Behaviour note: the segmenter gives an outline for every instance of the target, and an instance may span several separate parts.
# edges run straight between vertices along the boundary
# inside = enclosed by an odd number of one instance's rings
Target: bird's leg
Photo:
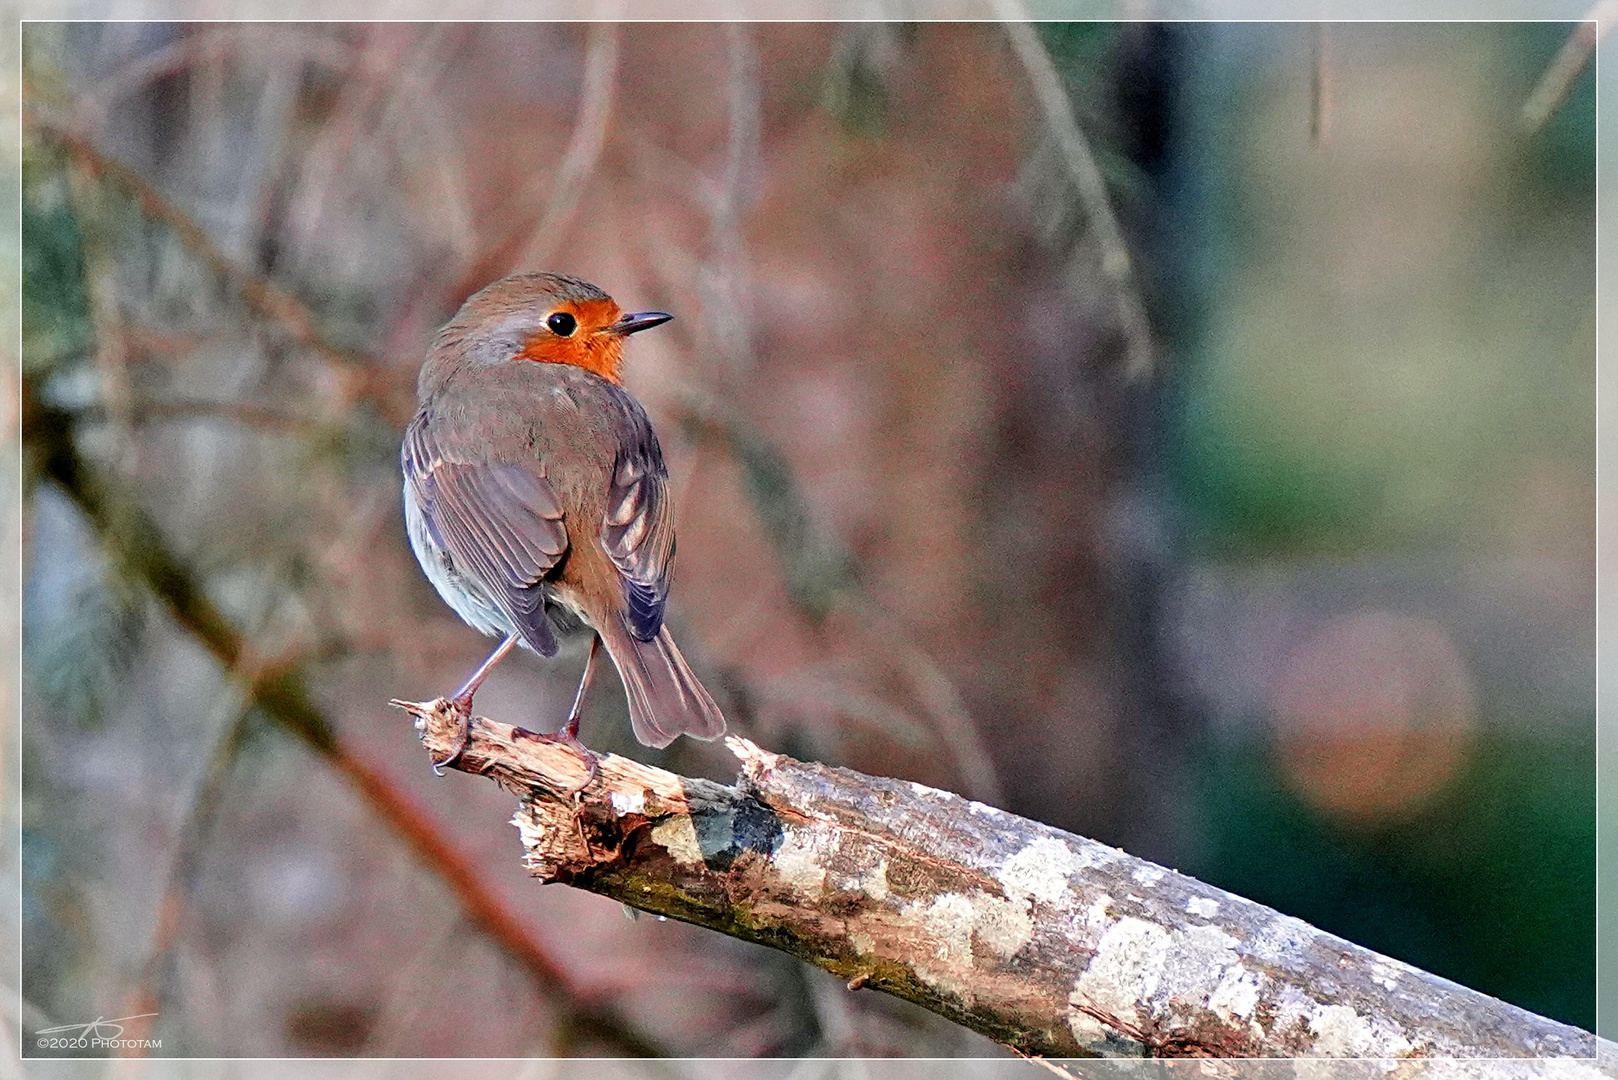
[[[507,636],[450,700],[452,705],[469,716],[473,697],[493,667],[505,657],[519,642],[519,634],[513,633]]]
[[[458,745],[448,756],[439,761],[432,762],[433,771],[442,776],[441,769],[452,764],[460,758],[470,743],[471,731],[471,708],[474,695],[493,667],[517,645],[519,638],[518,633],[511,633],[503,641],[450,699],[450,704],[455,713],[460,729]]]
[[[588,690],[594,679],[597,657],[601,641],[599,634],[593,634],[584,670],[573,702],[565,724],[556,735],[565,741],[576,742],[584,701]]]
[[[600,759],[578,740],[578,733],[585,697],[593,681],[597,664],[597,657],[601,642],[599,634],[593,634],[583,673],[565,724],[555,735],[556,740],[567,744],[587,759],[588,769],[584,782],[575,790],[575,795],[582,791],[596,775]]]

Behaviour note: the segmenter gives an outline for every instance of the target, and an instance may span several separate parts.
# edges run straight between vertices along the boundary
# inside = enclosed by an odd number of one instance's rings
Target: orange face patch
[[[620,383],[623,342],[619,334],[602,331],[616,323],[623,315],[621,308],[609,298],[579,302],[563,301],[554,311],[573,315],[577,328],[565,338],[549,330],[541,330],[528,338],[517,357],[543,363],[560,363],[581,367],[615,383]]]

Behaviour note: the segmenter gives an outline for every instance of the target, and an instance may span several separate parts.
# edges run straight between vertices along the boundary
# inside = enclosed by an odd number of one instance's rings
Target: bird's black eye
[[[574,316],[565,312],[556,312],[547,318],[546,325],[552,332],[561,337],[567,337],[573,334],[578,324]]]

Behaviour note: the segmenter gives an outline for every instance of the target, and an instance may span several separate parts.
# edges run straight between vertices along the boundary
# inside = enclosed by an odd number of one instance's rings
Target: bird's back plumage
[[[579,367],[522,360],[492,364],[452,355],[422,378],[422,407],[407,431],[402,451],[407,517],[416,554],[436,588],[465,621],[488,634],[518,634],[523,645],[546,656],[558,650],[547,607],[564,604],[596,629],[624,680],[636,737],[651,746],[663,746],[683,732],[710,739],[724,731],[723,715],[692,673],[663,624],[675,546],[672,508],[661,450],[646,413],[629,394],[609,380]],[[441,336],[434,349],[462,350],[461,338]]]

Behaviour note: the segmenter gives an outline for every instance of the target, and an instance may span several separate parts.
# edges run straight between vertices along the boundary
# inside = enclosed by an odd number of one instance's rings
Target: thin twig
[[[465,147],[458,137],[460,128],[446,115],[444,95],[437,88],[438,79],[455,64],[459,42],[450,35],[463,32],[465,27],[440,24],[426,35],[420,53],[430,61],[401,80],[400,91],[388,104],[384,123],[391,128],[393,114],[407,101],[414,103],[413,119],[425,137],[426,145],[416,152],[434,164],[432,170],[441,200],[443,225],[457,259],[464,263],[476,250],[476,230],[467,181]],[[399,153],[406,161],[414,156],[409,148],[400,144]]]
[[[227,222],[221,245],[228,251],[242,253],[259,251],[273,203],[279,189],[276,178],[286,172],[284,164],[292,149],[290,134],[294,121],[300,83],[306,69],[298,56],[261,56],[267,69],[260,87],[252,121],[255,130],[265,133],[270,142],[259,166],[239,185],[230,212],[223,218]]]
[[[343,167],[354,167],[353,145],[360,137],[380,135],[374,114],[380,102],[386,101],[400,73],[409,67],[404,58],[411,41],[407,28],[393,24],[372,24],[365,29],[366,41],[360,50],[358,62],[343,85],[329,119],[320,132],[315,145],[302,159],[302,179],[288,214],[288,229],[294,250],[307,250],[324,220],[331,195]]]
[[[308,435],[320,434],[340,430],[334,426],[260,406],[234,401],[136,401],[128,403],[127,419],[132,424],[169,420],[215,420],[233,423],[246,427]],[[110,409],[99,403],[71,410],[76,419],[89,421],[110,417]]]
[[[463,259],[471,253],[475,243],[471,208],[468,204],[461,161],[462,146],[447,133],[442,95],[435,92],[439,80],[455,61],[454,35],[464,32],[462,25],[436,22],[423,32],[408,56],[395,63],[389,61],[366,110],[378,110],[380,115],[368,123],[367,137],[350,153],[345,153],[344,169],[351,187],[388,183],[386,164],[379,161],[385,149],[391,149],[395,161],[430,161],[429,173],[437,182],[437,202],[430,217],[443,228],[456,255]],[[413,130],[428,136],[429,145],[413,150],[404,144],[403,135]],[[351,142],[355,133],[346,133]]]
[[[1522,108],[1519,121],[1521,128],[1530,135],[1540,130],[1566,98],[1587,65],[1597,46],[1618,20],[1618,0],[1600,0],[1569,36]]]
[[[1020,0],[995,0],[996,9],[1038,100],[1101,249],[1101,270],[1113,290],[1114,302],[1127,349],[1126,373],[1132,378],[1148,376],[1154,368],[1154,344],[1133,268],[1133,263],[1094,154],[1076,118],[1074,109],[1052,60],[1029,22]]]
[[[620,27],[614,23],[594,23],[590,26],[580,90],[580,103],[574,127],[561,162],[554,176],[545,209],[533,233],[536,243],[529,253],[529,263],[534,266],[547,266],[557,252],[593,175],[606,142],[616,98],[618,59],[620,51]]]
[[[235,706],[237,716],[227,725],[215,745],[182,825],[158,908],[147,957],[137,977],[135,992],[124,1013],[131,1016],[154,1016],[162,1010],[162,971],[177,939],[209,835],[223,803],[226,782],[245,742],[254,714],[252,709]],[[127,1034],[136,1046],[149,1038],[150,1021],[131,1027]],[[148,1056],[144,1049],[136,1049],[134,1056]]]
[[[741,418],[711,395],[688,391],[673,411],[678,422],[695,439],[711,439],[723,445],[743,469],[749,496],[784,567],[788,593],[801,612],[818,624],[843,607],[857,617],[856,632],[877,629],[867,635],[876,650],[887,655],[913,688],[929,715],[939,742],[951,758],[964,787],[973,798],[996,805],[1003,801],[1003,790],[981,734],[948,674],[916,643],[908,630],[868,598],[850,553],[823,532],[798,488],[789,462]]]
[[[954,683],[937,662],[916,642],[910,632],[901,622],[862,593],[855,600],[854,608],[863,629],[887,649],[926,707],[939,741],[948,751],[966,794],[975,800],[997,806],[1004,805],[1004,792],[995,766],[981,732]]]
[[[544,267],[557,251],[598,164],[607,139],[616,96],[620,28],[612,23],[591,24],[580,88],[579,110],[558,171],[544,182],[551,186],[543,210],[535,211],[540,195],[535,185],[525,186],[509,201],[499,220],[510,224],[451,274],[428,277],[396,319],[388,348],[403,348],[407,339],[412,347],[421,326],[446,298],[454,305],[493,279],[511,271],[519,261],[534,267]]]
[[[131,438],[133,390],[129,367],[128,338],[119,299],[115,264],[108,250],[110,244],[101,190],[89,176],[80,173],[70,176],[74,209],[83,230],[84,271],[90,320],[94,333],[93,363],[100,377],[100,399],[111,423],[121,469],[133,470],[135,449]]]
[[[726,92],[728,117],[728,132],[725,168],[721,185],[723,202],[730,217],[739,222],[750,207],[757,189],[762,119],[759,58],[750,27],[744,23],[729,22],[724,24],[728,69]]]
[[[1327,141],[1331,101],[1329,96],[1331,76],[1330,56],[1328,50],[1326,23],[1318,22],[1313,25],[1313,39],[1310,120],[1310,145],[1321,145]]]
[[[823,671],[831,665],[810,665],[772,679],[758,689],[762,700],[782,703],[791,708],[839,714],[848,717],[912,750],[920,750],[927,746],[928,728],[905,710],[859,685],[851,678],[841,677],[834,671]]]
[[[820,529],[798,487],[795,474],[785,456],[738,413],[714,395],[690,388],[666,410],[692,441],[711,440],[724,448],[742,470],[747,494],[783,564],[786,587],[796,607],[815,623],[822,623],[855,586],[857,577],[851,554]]]
[[[728,370],[718,374],[729,377],[753,366],[750,266],[742,227],[756,195],[762,119],[759,62],[750,27],[739,23],[728,23],[723,26],[727,61],[725,95],[727,104],[728,130],[723,171],[716,182],[702,182],[693,189],[709,218],[710,252],[697,266],[703,311],[714,346],[713,353],[723,360]]]

